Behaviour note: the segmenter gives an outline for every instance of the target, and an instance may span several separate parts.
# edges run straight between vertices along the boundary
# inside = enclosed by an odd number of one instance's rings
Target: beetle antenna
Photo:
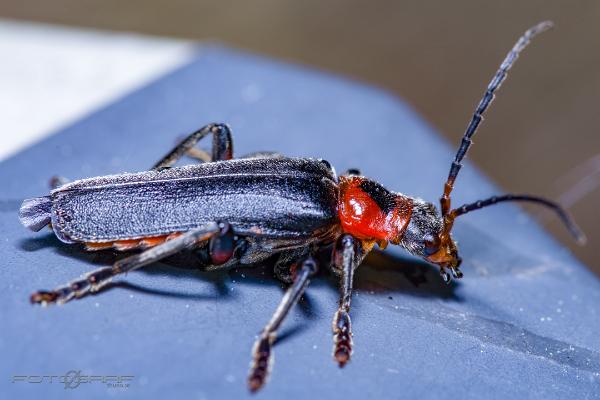
[[[442,216],[446,216],[450,212],[451,206],[451,201],[450,196],[457,176],[462,166],[461,162],[465,156],[472,143],[471,138],[476,132],[479,125],[483,119],[483,115],[495,97],[495,91],[499,88],[506,77],[509,70],[518,57],[520,52],[527,46],[532,38],[538,34],[552,27],[553,23],[550,21],[544,21],[529,29],[521,36],[507,55],[489,84],[483,97],[479,103],[465,132],[460,145],[450,169],[449,175],[444,187],[443,195],[440,200],[441,206]]]
[[[500,196],[494,196],[487,199],[464,205],[451,211],[450,214],[453,219],[461,215],[493,205],[502,202],[519,201],[535,203],[549,208],[555,212],[560,218],[564,224],[579,244],[583,244],[587,241],[585,235],[565,209],[556,202],[540,197],[528,195],[507,194]]]

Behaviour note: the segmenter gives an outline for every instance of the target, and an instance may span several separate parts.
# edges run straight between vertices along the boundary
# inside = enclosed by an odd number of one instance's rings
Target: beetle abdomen
[[[277,238],[304,238],[329,230],[336,221],[337,186],[334,175],[325,164],[317,160],[282,158],[278,159],[244,159],[194,165],[157,172],[153,171],[134,174],[125,174],[80,180],[63,186],[51,192],[52,206],[52,226],[58,237],[65,242],[105,242],[167,235],[174,232],[183,232],[210,221],[228,221],[237,233],[243,235],[258,235]]]

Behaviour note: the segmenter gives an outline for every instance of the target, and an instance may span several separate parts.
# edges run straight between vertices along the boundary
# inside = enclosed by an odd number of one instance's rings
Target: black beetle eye
[[[332,169],[332,167],[330,163],[328,161],[324,159],[318,159],[318,161],[319,161],[325,165],[327,169]]]
[[[430,256],[436,253],[439,249],[440,245],[440,241],[438,237],[435,237],[429,236],[424,239],[423,244],[424,242],[424,252],[426,256]]]

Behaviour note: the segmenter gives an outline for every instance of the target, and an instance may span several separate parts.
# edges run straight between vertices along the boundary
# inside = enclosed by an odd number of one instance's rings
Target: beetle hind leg
[[[187,232],[170,240],[142,252],[117,261],[110,267],[99,268],[68,284],[51,291],[39,291],[31,295],[30,302],[45,305],[53,303],[63,304],[75,298],[80,298],[92,292],[97,292],[109,283],[113,277],[130,272],[165,258],[187,248],[191,248],[212,238],[227,235],[230,228],[228,224],[218,223],[210,223]]]
[[[160,170],[171,167],[181,158],[185,155],[189,155],[200,160],[205,162],[210,161],[228,160],[233,158],[233,141],[231,131],[226,124],[213,123],[205,126],[189,135],[184,139],[152,167],[152,170]],[[207,135],[213,135],[212,154],[210,154],[194,147],[199,141]]]
[[[62,176],[57,175],[53,175],[50,179],[48,183],[50,189],[53,190],[58,188],[61,186],[71,182],[71,180]]]
[[[263,386],[267,379],[271,368],[273,359],[272,354],[272,348],[276,339],[277,332],[283,321],[291,309],[298,301],[304,292],[310,281],[310,277],[316,273],[317,269],[317,265],[314,259],[308,255],[300,264],[295,273],[292,285],[288,288],[274,314],[262,331],[253,348],[253,360],[248,380],[248,384],[250,391],[254,392],[258,390]]]

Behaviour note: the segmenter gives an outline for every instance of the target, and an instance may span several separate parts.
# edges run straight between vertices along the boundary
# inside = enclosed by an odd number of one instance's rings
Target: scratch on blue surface
[[[524,354],[543,358],[549,361],[576,369],[593,373],[600,377],[600,353],[568,343],[539,335],[513,324],[476,315],[457,311],[440,304],[435,308],[416,307],[412,304],[410,308],[386,306],[397,313],[427,321],[463,335],[470,336],[483,342],[491,344]]]

